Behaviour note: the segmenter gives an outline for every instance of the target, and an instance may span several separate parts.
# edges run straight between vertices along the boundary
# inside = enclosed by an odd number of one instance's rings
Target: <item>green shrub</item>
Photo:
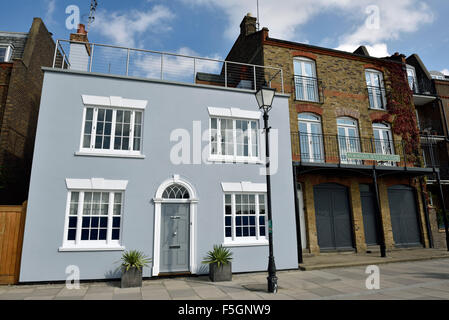
[[[225,248],[221,245],[214,245],[213,250],[209,251],[203,262],[205,264],[210,264],[217,263],[218,267],[222,265],[226,265],[230,263],[232,259],[232,252],[227,248]]]
[[[143,254],[143,252],[135,250],[130,250],[132,251],[128,251],[124,252],[121,259],[122,263],[122,267],[124,267],[127,271],[131,268],[136,268],[140,270],[144,267],[148,266],[148,264],[152,261],[148,257]]]

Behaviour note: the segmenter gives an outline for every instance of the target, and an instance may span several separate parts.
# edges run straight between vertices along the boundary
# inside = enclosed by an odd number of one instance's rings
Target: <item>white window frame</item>
[[[223,238],[224,236],[223,246],[230,247],[237,246],[264,246],[268,245],[268,215],[267,192],[267,187],[266,183],[255,183],[244,181],[240,182],[223,182],[221,183],[223,194]],[[256,201],[256,237],[236,237],[235,222],[235,194],[242,194],[255,195]],[[259,195],[264,195],[265,207],[265,214],[266,220],[265,225],[266,229],[265,236],[260,236],[259,221]],[[232,211],[231,219],[232,231],[232,237],[226,237],[226,232],[225,230],[226,226],[225,222],[226,218],[226,195],[231,195]]]
[[[66,183],[68,191],[67,195],[63,239],[62,245],[59,249],[60,252],[71,251],[122,251],[126,248],[121,245],[123,233],[123,221],[125,192],[128,181],[116,180],[108,180],[93,178],[91,179],[66,179]],[[81,240],[81,236],[83,215],[84,195],[87,192],[98,192],[109,193],[108,213],[107,240]],[[72,192],[79,192],[78,205],[76,235],[76,240],[67,240],[68,236],[70,213],[70,208]],[[121,193],[120,231],[119,240],[112,240],[113,218],[118,216],[113,214],[115,193]]]
[[[267,194],[260,192],[225,192],[223,195],[223,229],[224,239],[223,246],[259,246],[268,245],[268,224],[267,199]],[[256,236],[248,236],[236,237],[236,225],[235,223],[238,216],[236,214],[236,207],[235,196],[238,195],[255,195],[255,220]],[[231,237],[226,237],[226,225],[225,221],[227,216],[226,213],[226,195],[231,195],[231,208],[232,212],[231,217],[231,224],[232,228]],[[260,233],[259,216],[260,218],[259,196],[261,195],[264,196],[265,210],[265,236],[261,236]]]
[[[222,108],[208,108],[209,112],[209,161],[213,162],[248,163],[261,163],[261,149],[260,118],[261,114],[260,112],[241,110],[237,108],[232,108],[228,109]],[[233,126],[233,155],[222,155],[221,136],[221,119],[226,120],[232,120]],[[248,156],[237,156],[237,134],[236,121],[248,121],[248,131],[249,135],[248,140]],[[212,154],[212,119],[217,119],[217,154]],[[256,129],[257,149],[257,156],[253,156],[252,151],[253,140],[254,138],[252,134],[251,122],[255,122],[257,127]]]
[[[358,120],[350,117],[337,117],[337,126],[338,144],[340,156],[340,161],[345,164],[357,164],[359,165],[363,163],[359,160],[351,160],[347,159],[347,154],[353,152],[361,152],[361,142],[360,138]],[[351,143],[351,139],[355,140],[357,145],[355,150],[350,149]],[[349,129],[354,129],[356,135],[352,137],[348,135]],[[344,141],[347,149],[345,153],[342,149],[341,141]],[[343,129],[345,132],[345,136],[340,136],[339,129]],[[352,123],[348,123],[340,122],[341,121],[347,121]],[[343,153],[346,158],[346,159],[343,159]]]
[[[10,44],[0,44],[0,48],[6,48],[6,52],[4,60],[0,62],[10,62],[11,60],[13,48],[14,47]]]
[[[407,81],[409,84],[410,87],[409,76],[409,71],[412,71],[413,73],[413,82],[415,87],[415,90],[413,90],[414,88],[410,88],[411,90],[417,92],[415,93],[419,93],[418,85],[417,80],[416,71],[415,67],[414,67],[410,65],[406,65],[407,73],[406,71]]]
[[[373,123],[372,125],[373,129],[373,133],[374,145],[376,149],[374,152],[378,154],[377,149],[376,142],[380,143],[380,147],[383,155],[396,155],[393,132],[390,124],[384,123]],[[391,161],[378,161],[378,163],[387,166],[396,166],[396,163]],[[378,131],[380,139],[376,139],[375,132]],[[383,138],[386,132],[388,136],[388,139]],[[386,152],[387,147],[391,148],[390,149],[390,153]]]
[[[372,87],[377,87],[372,85],[374,83],[374,79],[373,75],[376,74],[379,76],[380,83],[380,87],[377,88],[379,88],[381,92],[381,96],[383,105],[383,107],[378,105],[378,100],[373,98],[373,106],[369,100],[370,107],[369,105],[370,110],[371,109],[378,110],[386,110],[386,106],[387,104],[385,88],[384,80],[384,76],[382,72],[374,69],[365,69],[365,82],[368,88],[368,86],[369,86],[367,81],[366,80],[366,75],[369,74],[371,82],[371,88]]]
[[[309,163],[324,163],[325,159],[324,138],[322,124],[322,117],[318,115],[311,113],[304,112],[298,114],[298,129],[301,123],[306,125],[307,129],[307,137],[308,150],[309,158],[302,161]],[[320,139],[319,143],[320,153],[321,159],[316,159],[314,149],[312,131],[312,125],[314,124],[318,125],[319,131],[319,139]],[[301,143],[301,133],[299,129],[298,131],[298,136],[300,139],[300,153],[302,156]],[[316,119],[305,119],[300,117],[303,116],[310,116]]]
[[[298,96],[296,86],[296,78],[295,81],[295,100],[300,101],[319,102],[318,90],[318,86],[316,66],[316,62],[312,59],[301,57],[294,57],[293,62],[294,76],[297,76],[309,78],[314,78],[316,82],[313,92],[313,96],[309,97],[310,93],[311,93],[308,89],[306,81],[302,84],[303,91],[303,95],[304,95],[303,99],[299,99],[302,98]],[[306,75],[305,68],[306,62],[312,66],[312,75]],[[297,73],[295,66],[295,62],[299,62],[301,70],[301,74]]]
[[[148,101],[144,100],[139,100],[125,99],[121,97],[112,96],[108,97],[98,96],[82,95],[83,105],[84,103],[81,131],[80,144],[79,151],[74,155],[87,156],[123,157],[140,158],[146,158],[143,154],[143,150],[145,118],[145,111]],[[98,109],[112,110],[113,112],[111,128],[111,140],[109,149],[95,149],[95,142],[97,121]],[[114,148],[116,117],[117,111],[131,111],[129,142],[129,150],[115,150]],[[86,123],[86,112],[88,108],[94,109],[93,113],[90,148],[85,148],[83,146],[85,125]],[[141,127],[140,150],[133,150],[135,123],[135,116],[136,112],[142,112]]]

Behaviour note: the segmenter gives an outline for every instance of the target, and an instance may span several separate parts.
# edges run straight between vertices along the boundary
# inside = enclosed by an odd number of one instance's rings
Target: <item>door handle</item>
[[[175,245],[173,246],[169,246],[170,249],[179,249],[182,247],[179,245]]]
[[[177,236],[177,232],[176,230],[173,234],[174,237]]]

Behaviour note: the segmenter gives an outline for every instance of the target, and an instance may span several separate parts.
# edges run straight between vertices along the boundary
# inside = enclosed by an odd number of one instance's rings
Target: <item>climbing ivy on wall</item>
[[[407,160],[410,162],[416,162],[420,159],[419,155],[420,141],[419,137],[420,137],[415,111],[413,96],[401,65],[397,64],[392,64],[388,69],[391,89],[388,94],[388,100],[387,109],[394,118],[392,125],[393,133],[402,137],[404,144],[405,152],[408,156]]]

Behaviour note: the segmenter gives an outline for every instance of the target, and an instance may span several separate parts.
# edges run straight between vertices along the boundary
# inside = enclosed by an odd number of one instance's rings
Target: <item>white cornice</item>
[[[67,189],[72,190],[118,190],[122,191],[126,190],[128,182],[127,180],[106,180],[102,178],[80,179],[71,179],[67,178],[66,183]]]
[[[102,96],[82,95],[82,98],[84,105],[98,106],[111,107],[115,107],[135,109],[140,109],[144,110],[148,104],[148,100],[141,100],[125,99],[121,97],[113,96]]]

